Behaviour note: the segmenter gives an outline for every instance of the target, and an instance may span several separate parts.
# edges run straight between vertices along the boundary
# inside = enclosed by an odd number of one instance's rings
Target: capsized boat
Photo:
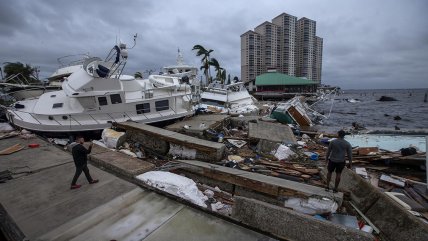
[[[16,102],[12,107],[7,108],[6,114],[9,121],[16,126],[34,131],[49,132],[73,132],[99,130],[110,127],[113,122],[136,121],[134,122],[150,123],[176,119],[193,114],[193,109],[190,102],[190,86],[183,86],[179,85],[164,87],[156,86],[148,79],[136,79],[132,76],[121,74],[127,61],[128,55],[125,43],[113,47],[105,61],[95,57],[84,60],[83,68],[74,71],[62,84],[62,90],[43,94],[39,97]],[[177,77],[171,77],[174,83],[178,81]]]
[[[223,84],[217,81],[213,81],[215,82],[210,83],[206,89],[201,93],[201,97],[200,101],[199,108],[204,110],[208,112],[215,112],[233,114],[245,114],[258,112],[258,108],[254,104],[256,103],[256,99],[250,94],[244,86],[243,82],[239,82],[230,84]]]
[[[308,105],[304,101],[304,96],[297,96],[285,102],[281,102],[272,110],[271,114],[271,118],[275,119],[281,123],[286,124],[295,124],[301,127],[313,126],[311,115],[314,117],[319,117],[323,116],[315,111],[310,109]]]

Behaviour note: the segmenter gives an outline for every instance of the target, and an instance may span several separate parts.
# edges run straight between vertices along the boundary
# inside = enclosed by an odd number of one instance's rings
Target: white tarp
[[[172,173],[168,172],[158,171],[151,171],[137,176],[137,179],[144,181],[148,185],[164,191],[178,197],[182,198],[195,204],[201,206],[205,208],[207,207],[205,203],[208,199],[197,187],[196,183],[191,179]]]

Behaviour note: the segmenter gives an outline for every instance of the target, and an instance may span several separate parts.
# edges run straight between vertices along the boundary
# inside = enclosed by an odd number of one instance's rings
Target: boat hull
[[[108,121],[101,123],[86,124],[84,125],[76,123],[76,121],[69,121],[73,124],[60,123],[60,124],[53,122],[49,124],[45,123],[26,122],[18,118],[12,112],[8,111],[6,114],[7,119],[12,125],[16,127],[38,132],[61,133],[68,133],[90,131],[95,131],[100,130],[111,127],[113,123],[117,122],[121,122],[132,121],[134,122],[151,124],[156,123],[178,119],[194,114],[194,112],[190,112],[176,113],[172,115],[168,115],[153,117],[147,119],[139,120],[135,120],[131,119],[114,121],[115,120]]]

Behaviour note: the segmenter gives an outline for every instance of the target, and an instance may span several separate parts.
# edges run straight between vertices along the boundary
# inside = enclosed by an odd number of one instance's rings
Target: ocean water
[[[396,126],[401,129],[428,129],[428,102],[424,103],[424,96],[428,89],[395,89],[393,90],[346,90],[340,95],[334,96],[334,101],[330,100],[317,103],[312,107],[317,111],[322,112],[329,117],[323,120],[323,126],[343,128],[350,128],[354,121],[370,129],[383,128],[394,129]],[[376,101],[382,96],[394,97],[398,101]],[[346,100],[359,100],[353,104]],[[402,120],[394,120],[395,116],[399,116]]]

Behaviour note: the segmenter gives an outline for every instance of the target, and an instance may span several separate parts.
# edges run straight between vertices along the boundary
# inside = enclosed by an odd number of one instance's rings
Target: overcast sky
[[[104,58],[115,43],[117,36],[131,47],[133,34],[138,33],[137,46],[129,52],[129,58],[126,72],[129,74],[150,69],[158,71],[163,66],[175,64],[177,52],[177,47],[181,49],[187,64],[200,66],[200,61],[191,50],[194,44],[200,44],[209,49],[215,50],[212,54],[232,76],[240,76],[240,35],[265,21],[269,21],[284,11],[299,18],[306,17],[317,21],[317,35],[324,39],[322,83],[340,86],[345,89],[392,88],[428,88],[428,0],[359,0],[351,1],[343,0],[313,1],[291,0],[150,0],[127,1],[119,0],[86,1],[80,0],[1,0],[0,5],[0,64],[18,61],[41,67],[41,77],[47,77],[58,67],[57,58],[67,55],[86,53]]]

